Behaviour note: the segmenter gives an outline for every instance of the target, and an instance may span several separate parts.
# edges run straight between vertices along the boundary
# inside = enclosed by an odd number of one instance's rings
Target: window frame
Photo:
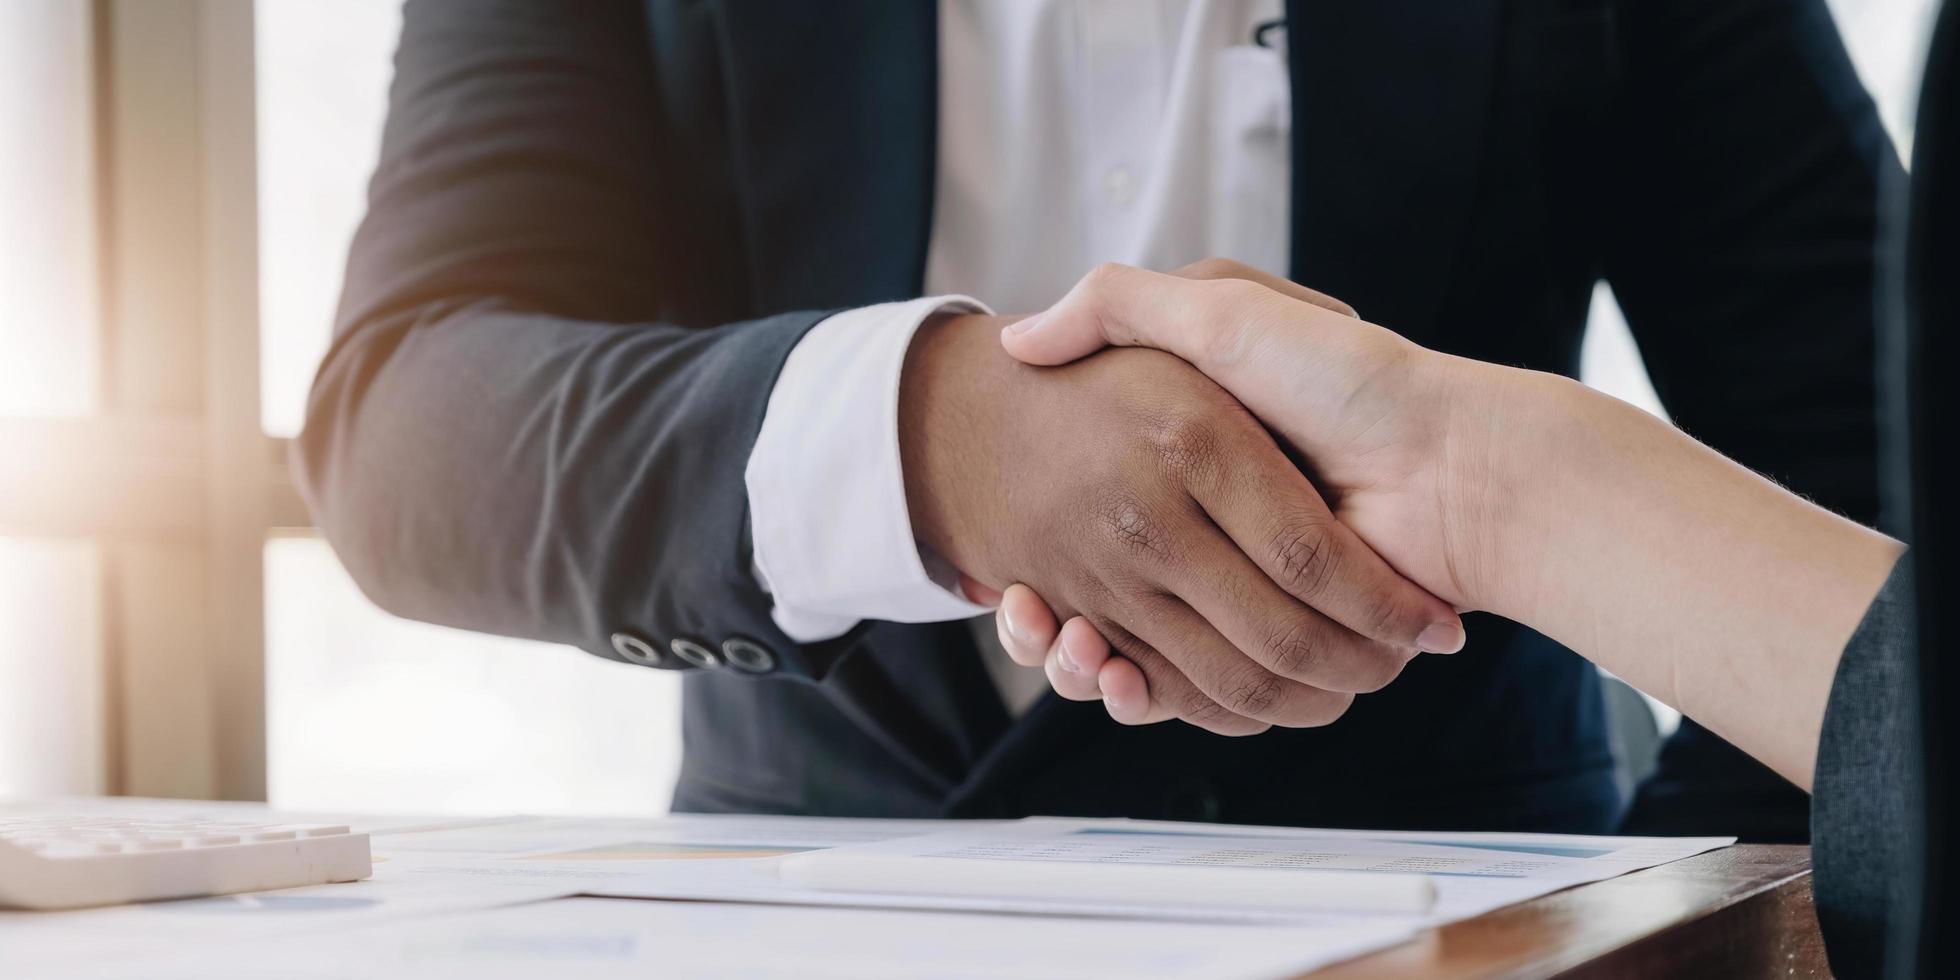
[[[96,414],[77,418],[0,418],[0,535],[87,538],[101,548],[106,732],[102,784],[112,794],[262,801],[266,787],[264,541],[312,525],[287,467],[288,441],[263,434],[260,403],[254,6],[250,0],[88,0],[100,306],[100,395]]]

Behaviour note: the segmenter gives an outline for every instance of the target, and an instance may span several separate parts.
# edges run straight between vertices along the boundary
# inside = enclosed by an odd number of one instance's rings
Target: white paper
[[[64,912],[0,912],[0,977],[48,977],[63,969],[98,961],[145,960],[151,955],[190,948],[225,947],[257,938],[346,930],[353,927],[465,910],[484,909],[557,897],[576,892],[585,882],[549,878],[491,879],[444,874],[416,874],[383,863],[372,880],[243,894]]]
[[[1350,914],[1349,919],[1393,919],[1417,928],[1459,920],[1578,884],[1605,879],[1731,844],[1734,838],[1642,838],[1525,834],[1329,831],[1112,820],[1033,819],[1009,825],[950,829],[939,834],[852,845],[846,850],[870,854],[969,855],[977,859],[1059,862],[1087,860],[1135,863],[1194,863],[1294,869],[1305,876],[1317,868],[1426,875],[1437,887],[1438,901],[1422,915]],[[1192,905],[1055,902],[1033,894],[1024,899],[821,891],[790,886],[775,875],[773,860],[654,867],[644,877],[616,879],[593,887],[587,894],[883,908],[933,908],[1221,922],[1321,921],[1328,913],[1305,916],[1284,909],[1226,908]]]
[[[994,978],[1272,978],[1292,976],[1405,941],[1409,931],[1391,924],[1272,928],[1237,925],[1186,925],[971,914],[572,899],[266,944],[194,951],[70,975],[89,980],[231,980],[348,978],[494,980],[606,980],[660,976],[752,978],[805,977],[868,980],[923,977]]]
[[[680,815],[655,819],[509,818],[494,825],[465,826],[406,835],[391,835],[386,844],[391,853],[437,856],[446,854],[519,857],[529,860],[597,861],[664,860],[697,856],[760,856],[870,842],[937,832],[948,828],[948,821],[729,815]]]
[[[83,975],[293,977],[386,975],[495,977],[506,962],[512,975],[565,977],[647,975],[649,965],[673,973],[740,976],[783,974],[842,976],[1072,974],[1195,976],[1286,974],[1377,948],[1417,929],[1722,846],[1731,839],[1637,839],[1518,834],[1444,834],[1319,831],[1120,821],[985,822],[842,820],[782,817],[688,816],[642,821],[522,817],[470,819],[286,813],[259,805],[68,800],[32,807],[36,811],[142,813],[348,824],[372,834],[377,874],[366,882],[65,913],[0,913],[0,977],[59,977]],[[947,846],[962,840],[1022,846],[1084,827],[1185,836],[1185,847],[1245,849],[1316,847],[1356,859],[1450,861],[1449,874],[1437,874],[1440,903],[1425,917],[1268,914],[1208,908],[1127,910],[1070,903],[851,895],[789,889],[774,872],[778,856],[832,846]],[[546,901],[576,894],[698,900],[686,903]],[[179,953],[197,963],[168,974]]]
[[[482,818],[279,812],[262,804],[163,801],[110,798],[0,804],[0,811],[346,824],[370,835],[376,874],[366,881],[258,893],[56,913],[0,912],[0,977],[39,977],[84,964],[142,958],[191,945],[225,946],[259,938],[341,931],[360,926],[457,912],[492,909],[575,895],[611,880],[635,878],[665,864],[716,864],[724,856],[774,855],[944,829],[945,822],[702,815],[652,819],[585,819],[507,816]]]

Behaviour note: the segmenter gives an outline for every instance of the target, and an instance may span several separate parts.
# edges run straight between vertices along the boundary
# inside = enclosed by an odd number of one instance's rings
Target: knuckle
[[[1174,473],[1191,474],[1206,470],[1219,459],[1222,439],[1214,421],[1203,412],[1189,411],[1175,414],[1160,420],[1150,431],[1150,444],[1160,462]]]
[[[1110,262],[1103,262],[1092,268],[1083,278],[1080,284],[1086,293],[1092,297],[1106,295],[1108,291],[1116,287],[1128,272],[1127,268],[1120,263]]]
[[[1378,639],[1392,637],[1401,632],[1398,627],[1403,618],[1402,610],[1389,592],[1370,592],[1366,607],[1361,614],[1366,626],[1364,635]]]
[[[1230,276],[1215,279],[1205,283],[1201,286],[1210,293],[1214,301],[1236,309],[1249,312],[1262,307],[1275,295],[1269,288],[1248,278]]]
[[[1313,629],[1305,624],[1296,622],[1270,634],[1266,640],[1261,659],[1275,674],[1302,680],[1313,678],[1324,662],[1325,656],[1324,649]]]
[[[1337,562],[1332,530],[1326,520],[1302,519],[1285,524],[1275,533],[1269,546],[1269,566],[1277,584],[1293,595],[1310,602],[1323,594],[1332,578]]]
[[[1242,721],[1247,721],[1226,706],[1193,689],[1180,699],[1180,703],[1175,712],[1180,719],[1197,726],[1224,733],[1239,727]]]
[[[1186,278],[1205,280],[1232,278],[1242,278],[1249,272],[1246,266],[1235,260],[1218,256],[1211,256],[1192,263],[1179,270],[1179,274]]]
[[[1104,506],[1098,519],[1104,534],[1123,552],[1132,556],[1164,560],[1170,559],[1173,551],[1169,533],[1162,522],[1151,515],[1145,507],[1134,499],[1120,498]]]
[[[1235,714],[1256,718],[1269,714],[1278,703],[1285,687],[1279,677],[1259,670],[1253,675],[1234,684],[1227,692],[1222,705]]]

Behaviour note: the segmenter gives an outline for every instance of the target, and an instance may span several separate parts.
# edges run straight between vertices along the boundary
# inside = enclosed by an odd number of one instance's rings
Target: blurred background
[[[342,266],[378,147],[399,13],[399,0],[0,0],[0,429],[0,795],[110,794],[270,800],[279,806],[381,811],[663,813],[679,756],[678,675],[609,663],[568,648],[492,638],[394,619],[364,600],[309,522],[286,469],[286,441],[300,429],[310,376],[327,346]],[[1932,0],[1831,0],[1854,60],[1903,154],[1912,140],[1910,112]],[[1660,413],[1609,292],[1597,292],[1583,360],[1585,381]]]

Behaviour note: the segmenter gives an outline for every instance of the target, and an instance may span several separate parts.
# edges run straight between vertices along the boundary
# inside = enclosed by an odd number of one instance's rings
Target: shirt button
[[[1128,168],[1119,166],[1108,171],[1103,177],[1103,190],[1109,201],[1117,206],[1128,205],[1135,197],[1135,180]]]
[[[650,667],[667,668],[672,666],[666,653],[641,636],[630,632],[620,631],[612,634],[610,638],[611,646],[621,657],[629,662]]]
[[[684,637],[677,637],[670,642],[670,651],[678,658],[695,667],[703,669],[715,669],[722,666],[722,656],[699,641]]]
[[[776,657],[769,649],[754,641],[741,637],[731,637],[723,642],[721,649],[726,665],[743,672],[759,674],[773,672],[778,665]]]

